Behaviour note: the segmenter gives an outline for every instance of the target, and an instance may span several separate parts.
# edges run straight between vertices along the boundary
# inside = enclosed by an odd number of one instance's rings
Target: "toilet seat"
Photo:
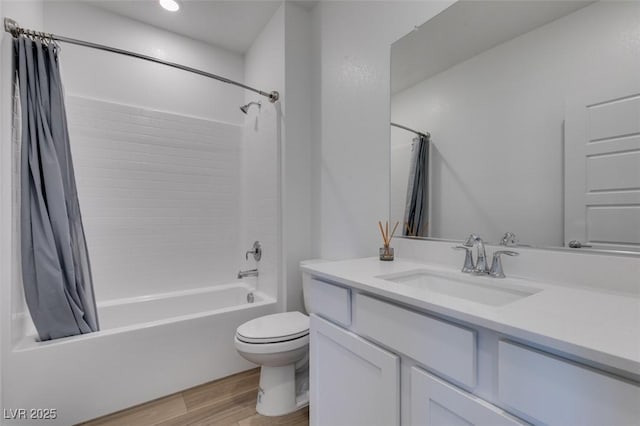
[[[290,341],[302,338],[309,335],[309,317],[299,312],[287,312],[264,316],[248,321],[237,328],[236,337],[240,342],[251,344],[270,344]]]
[[[236,349],[249,354],[264,354],[262,355],[270,354],[277,355],[292,351],[305,350],[309,344],[309,334],[296,339],[272,343],[264,343],[260,344],[243,342],[236,333],[235,342],[234,342]]]

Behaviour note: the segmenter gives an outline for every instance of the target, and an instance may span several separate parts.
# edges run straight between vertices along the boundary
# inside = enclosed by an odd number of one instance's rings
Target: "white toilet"
[[[256,409],[258,413],[268,416],[277,416],[287,414],[308,405],[308,357],[309,335],[309,317],[299,312],[286,312],[260,317],[249,321],[238,327],[234,338],[235,346],[242,357],[261,366],[260,381]],[[303,291],[305,310],[310,310],[307,302],[309,275],[303,272]],[[301,265],[322,262],[320,260],[301,261]]]

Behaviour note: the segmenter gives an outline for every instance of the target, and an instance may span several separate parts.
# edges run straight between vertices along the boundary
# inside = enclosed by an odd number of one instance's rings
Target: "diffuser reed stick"
[[[387,242],[384,229],[382,224],[380,220],[378,223],[379,227],[383,240],[385,247],[387,244]]]
[[[392,231],[391,235],[388,240],[388,242],[389,244],[391,240],[394,236],[399,223],[400,222],[396,222],[396,223]]]
[[[390,234],[389,229],[389,224],[386,220],[384,226],[380,220],[378,224],[380,232],[382,236],[383,242],[383,247],[380,248],[380,260],[389,261],[394,259],[394,250],[390,247],[390,243],[396,232],[399,222],[394,225]]]

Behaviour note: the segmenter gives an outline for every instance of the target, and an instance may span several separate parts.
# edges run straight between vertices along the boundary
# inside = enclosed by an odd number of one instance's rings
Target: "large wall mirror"
[[[607,1],[597,2],[561,1],[459,1],[391,46],[391,165],[390,216],[401,223],[404,236],[452,240],[460,240],[473,231],[488,241],[539,247],[566,247],[640,253],[640,2]]]

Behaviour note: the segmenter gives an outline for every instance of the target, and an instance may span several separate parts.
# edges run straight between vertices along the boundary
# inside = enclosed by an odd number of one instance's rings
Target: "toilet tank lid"
[[[299,312],[295,311],[268,315],[251,320],[238,327],[237,334],[247,339],[262,339],[271,341],[276,337],[279,341],[283,338],[296,338],[308,333],[309,327],[309,317]]]

